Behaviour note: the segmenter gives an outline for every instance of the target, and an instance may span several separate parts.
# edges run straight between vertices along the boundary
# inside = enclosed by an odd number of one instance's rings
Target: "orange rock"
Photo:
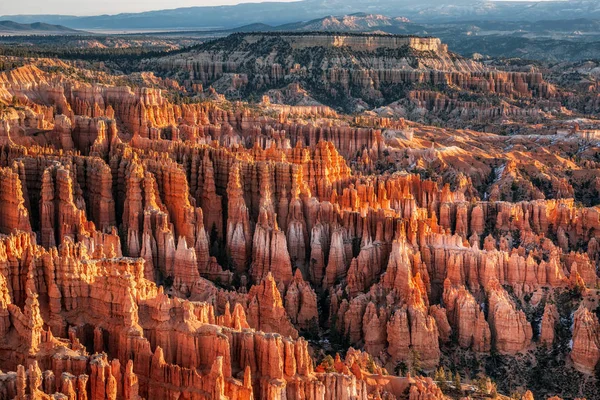
[[[540,336],[540,343],[549,346],[553,344],[555,336],[555,330],[558,319],[558,312],[555,305],[550,303],[546,303],[543,314],[542,319],[541,329]]]
[[[425,369],[434,369],[439,363],[441,353],[439,347],[439,334],[437,325],[434,318],[428,314],[428,310],[422,300],[422,297],[418,293],[409,299],[408,308],[408,313],[410,321],[410,336],[412,349],[420,355],[422,366]]]
[[[600,213],[596,207],[576,207],[573,184],[529,146],[527,135],[515,135],[509,148],[498,136],[469,130],[437,129],[399,119],[367,115],[345,118],[326,106],[275,104],[292,96],[305,103],[307,92],[298,83],[267,93],[268,99],[256,107],[228,101],[213,88],[202,92],[200,81],[220,80],[236,91],[251,82],[263,88],[305,68],[275,64],[257,78],[235,73],[235,62],[212,59],[183,61],[176,56],[161,61],[168,70],[189,69],[190,80],[181,83],[146,72],[135,75],[142,88],[116,87],[113,75],[84,71],[97,85],[55,72],[65,69],[60,60],[30,60],[0,73],[0,101],[5,107],[0,119],[0,303],[0,363],[7,372],[0,374],[0,393],[7,398],[86,398],[337,399],[393,398],[436,399],[444,396],[431,379],[386,376],[380,364],[395,365],[418,354],[424,369],[436,368],[441,356],[440,344],[456,336],[459,347],[477,352],[517,353],[529,349],[533,329],[512,297],[531,296],[534,307],[541,300],[540,293],[568,287],[581,289],[586,298],[574,317],[572,360],[577,369],[590,374],[599,362],[598,323],[589,308],[598,280]],[[325,91],[357,89],[374,100],[385,85],[444,82],[462,90],[520,98],[523,108],[504,104],[500,107],[450,98],[442,91],[410,90],[405,98],[408,109],[422,110],[453,125],[461,118],[477,118],[479,124],[507,116],[518,124],[526,118],[540,118],[540,111],[526,102],[536,93],[548,108],[560,107],[562,96],[537,73],[489,71],[481,64],[445,56],[425,61],[430,71],[329,69],[324,78]],[[360,350],[348,349],[345,359],[336,356],[331,372],[312,370],[315,353],[297,331],[335,330]],[[541,324],[540,343],[553,344],[557,308],[547,302]],[[431,181],[413,173],[375,173],[379,160],[402,169],[433,170],[440,178]],[[549,201],[530,181],[541,164],[553,198]],[[166,91],[189,92],[206,101],[176,105]],[[597,162],[582,153],[582,162],[567,160],[582,171],[597,169]],[[511,194],[515,183],[530,200],[517,202],[499,201]],[[488,177],[495,177],[483,202],[476,187],[484,187]],[[447,53],[435,38],[417,43]],[[349,46],[371,47],[363,38],[348,38]],[[329,320],[320,317],[318,307],[329,306]],[[560,155],[563,145],[550,144],[547,149]],[[524,153],[533,161],[526,166],[519,160]],[[405,107],[395,103],[377,113]]]
[[[387,343],[387,321],[388,317],[387,312],[384,308],[378,309],[374,303],[370,302],[367,307],[362,321],[363,335],[365,343],[364,346],[365,351],[375,356],[379,355],[385,348]]]
[[[435,305],[430,307],[429,314],[435,319],[439,332],[439,337],[442,342],[448,342],[452,333],[452,329],[449,323],[445,309],[437,305]]]
[[[252,287],[248,293],[249,301],[247,317],[250,326],[263,331],[270,332],[277,332],[293,338],[298,338],[298,333],[292,324],[284,308],[280,292],[277,288],[276,283],[271,273],[268,273],[264,279],[258,284]]]
[[[517,310],[513,302],[509,297],[507,292],[501,287],[497,281],[492,281],[488,287],[489,316],[488,319],[495,348],[501,353],[512,354],[525,350],[530,344],[532,336],[532,329],[531,325],[527,320],[523,311]]]
[[[403,308],[396,310],[392,315],[387,325],[388,352],[392,357],[395,362],[408,360],[410,345],[410,329],[408,319],[407,307],[403,307]]]
[[[254,235],[252,257],[252,262],[250,270],[250,275],[255,282],[262,280],[268,273],[272,274],[276,282],[283,284],[286,288],[292,280],[292,269],[285,233],[279,230],[276,221],[273,226],[270,226],[266,209],[262,209],[258,223],[255,229]]]
[[[310,286],[303,278],[300,269],[297,269],[293,279],[286,292],[285,299],[285,309],[292,322],[302,330],[307,330],[317,328],[318,323],[317,297],[314,291]]]
[[[0,222],[0,233],[8,234],[15,230],[30,232],[31,228],[29,218],[29,214],[25,204],[21,182],[17,174],[6,168],[0,168]]]
[[[253,235],[250,223],[248,210],[245,203],[242,190],[239,164],[234,164],[230,174],[227,188],[228,200],[228,205],[227,226],[226,232],[227,232],[226,244],[228,252],[237,273],[244,273],[249,266],[249,262],[251,254]]]
[[[573,337],[572,341],[571,358],[573,360],[575,368],[582,372],[589,374],[593,373],[594,369],[600,360],[600,325],[597,317],[593,314],[582,304],[574,314]]]

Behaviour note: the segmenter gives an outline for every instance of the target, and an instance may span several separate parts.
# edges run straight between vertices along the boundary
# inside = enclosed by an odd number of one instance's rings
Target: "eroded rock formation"
[[[0,398],[35,399],[59,398],[96,399],[184,398],[207,399],[438,399],[444,395],[431,378],[398,376],[404,367],[418,373],[430,373],[446,361],[448,351],[461,351],[482,358],[493,352],[509,358],[554,345],[587,377],[595,373],[600,359],[600,328],[596,317],[600,228],[600,212],[594,201],[583,207],[578,200],[600,188],[595,144],[582,149],[578,159],[563,157],[578,141],[516,135],[503,137],[471,130],[453,131],[368,112],[351,118],[322,105],[271,105],[272,92],[259,104],[227,101],[212,88],[202,92],[198,81],[215,83],[228,77],[235,88],[267,88],[293,74],[305,74],[305,65],[273,66],[244,76],[236,70],[242,67],[217,50],[185,61],[177,56],[160,60],[160,65],[180,68],[194,75],[180,86],[158,77],[151,87],[118,86],[118,77],[99,74],[94,85],[32,64],[0,73],[0,135],[0,370]],[[550,100],[559,94],[537,73],[487,71],[482,64],[454,57],[436,40],[390,42],[393,38],[365,41],[359,36],[323,41],[324,48],[371,52],[383,43],[395,51],[434,52],[430,60],[411,55],[418,64],[398,71],[387,58],[371,69],[338,66],[320,72],[326,92],[357,90],[373,101],[394,84],[441,84],[513,98]],[[411,91],[407,99],[432,113],[514,116],[516,109],[469,104],[437,94]],[[183,93],[190,84],[201,94],[184,102],[174,100],[172,88]],[[343,346],[347,353],[329,363],[319,352],[333,353],[334,346]],[[286,38],[295,52],[308,47],[303,36]],[[287,87],[288,94],[301,95],[301,87]],[[263,39],[242,35],[251,45]]]

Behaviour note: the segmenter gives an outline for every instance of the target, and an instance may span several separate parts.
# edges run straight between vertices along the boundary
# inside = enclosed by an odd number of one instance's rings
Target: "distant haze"
[[[53,15],[89,16],[107,14],[112,15],[122,13],[135,13],[147,11],[172,9],[186,7],[199,7],[208,6],[231,5],[246,3],[279,2],[291,2],[300,0],[20,0],[0,0],[0,16],[19,15],[38,15],[42,14]],[[490,0],[496,2],[567,2],[570,0]],[[398,0],[408,5],[412,1],[415,5],[421,3],[415,0]],[[368,8],[369,0],[365,0],[365,8]],[[445,3],[451,6],[454,2],[449,0]]]
[[[19,0],[0,0],[0,15],[37,14],[56,14],[82,16],[87,16],[103,14],[109,14],[130,13],[154,10],[171,9],[182,7],[208,6],[231,5],[243,3],[256,3],[270,1],[287,2],[295,0],[173,0]]]
[[[256,29],[256,24],[275,26],[318,19],[328,16],[340,16],[359,13],[378,14],[390,17],[404,17],[415,23],[427,23],[486,20],[501,21],[530,21],[580,19],[600,19],[600,0],[539,1],[487,0],[313,0],[291,1],[229,0],[10,0],[0,0],[0,19],[25,24],[40,22],[76,29],[109,32],[133,32],[157,30],[230,29],[251,25]],[[242,2],[232,5],[235,1]]]

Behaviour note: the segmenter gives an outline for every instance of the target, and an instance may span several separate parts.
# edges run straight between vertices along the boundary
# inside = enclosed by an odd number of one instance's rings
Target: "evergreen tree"
[[[454,375],[453,380],[454,387],[458,390],[461,390],[461,380],[460,376],[458,372],[457,371]]]
[[[439,367],[436,371],[434,375],[434,380],[439,388],[444,392],[448,389],[447,380],[447,376],[444,367]]]
[[[412,346],[410,349],[409,356],[409,372],[413,375],[417,375],[421,370],[421,360],[419,352],[415,350]]]

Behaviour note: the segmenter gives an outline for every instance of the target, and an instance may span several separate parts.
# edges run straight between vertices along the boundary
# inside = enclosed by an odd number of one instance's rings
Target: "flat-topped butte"
[[[437,53],[446,53],[448,49],[446,44],[443,44],[439,38],[392,35],[352,34],[342,33],[338,34],[318,33],[305,34],[289,33],[277,34],[277,36],[291,45],[292,48],[297,49],[316,47],[332,48],[343,47],[347,47],[353,50],[362,51],[373,51],[379,48],[398,49],[406,46],[415,50],[422,51],[433,51]],[[273,36],[273,34],[253,33],[243,35],[243,40],[248,43],[255,43],[267,37]]]
[[[422,37],[410,35],[394,35],[371,33],[351,33],[345,32],[341,33],[329,32],[251,32],[247,33],[236,33],[224,38],[218,39],[199,46],[200,50],[214,50],[223,46],[229,49],[245,45],[252,45],[264,41],[276,40],[289,46],[295,50],[320,47],[325,49],[346,48],[353,51],[372,52],[379,49],[397,50],[406,48],[417,51],[434,52],[440,54],[447,54],[449,48],[439,38],[431,37]]]

